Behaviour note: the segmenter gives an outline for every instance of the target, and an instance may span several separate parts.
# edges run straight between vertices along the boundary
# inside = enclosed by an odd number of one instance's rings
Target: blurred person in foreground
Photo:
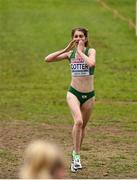
[[[62,152],[57,145],[54,144],[47,141],[40,140],[36,140],[32,142],[31,142],[26,149],[24,155],[24,163],[20,170],[19,174],[19,178],[24,179],[63,179],[65,175],[65,169],[64,160],[62,154]]]

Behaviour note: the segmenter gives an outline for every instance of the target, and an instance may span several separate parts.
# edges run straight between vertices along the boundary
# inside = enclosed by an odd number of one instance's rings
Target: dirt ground
[[[99,127],[87,128],[87,132],[83,146],[81,152],[81,157],[83,166],[83,170],[81,170],[76,174],[70,172],[69,167],[70,162],[71,142],[71,134],[72,126],[68,125],[49,125],[45,123],[38,123],[23,121],[19,121],[1,121],[0,124],[0,178],[4,179],[9,178],[18,178],[18,173],[22,160],[22,155],[26,146],[28,145],[28,143],[35,139],[47,139],[56,142],[63,147],[65,156],[66,166],[66,178],[122,178],[137,178],[136,166],[137,168],[137,157],[136,153],[137,147],[137,142],[134,137],[137,137],[137,132],[130,132],[122,130],[118,127]]]

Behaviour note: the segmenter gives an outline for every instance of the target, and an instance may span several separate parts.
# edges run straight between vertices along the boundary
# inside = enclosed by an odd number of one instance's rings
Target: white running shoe
[[[77,172],[77,170],[82,169],[82,167],[80,159],[80,155],[75,153],[75,151],[72,152],[72,157],[71,168],[71,172]]]
[[[72,160],[71,163],[71,172],[75,173],[76,171],[77,173],[77,170],[74,165],[74,160]]]
[[[74,162],[74,168],[78,170],[78,169],[82,169],[81,160],[80,159],[80,155],[75,155]]]

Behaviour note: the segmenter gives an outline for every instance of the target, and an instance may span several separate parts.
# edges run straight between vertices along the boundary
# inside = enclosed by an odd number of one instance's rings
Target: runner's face
[[[86,42],[86,38],[83,32],[81,31],[75,31],[73,38],[74,41],[75,39],[76,47],[81,39],[84,43]]]

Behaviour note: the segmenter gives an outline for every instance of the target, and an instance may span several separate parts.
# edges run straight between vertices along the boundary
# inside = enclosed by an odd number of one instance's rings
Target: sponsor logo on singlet
[[[80,76],[89,75],[89,69],[88,65],[83,61],[85,60],[79,59],[71,59],[71,64],[70,62],[71,68],[72,76]]]
[[[87,98],[87,95],[82,95],[82,98],[85,99]]]

